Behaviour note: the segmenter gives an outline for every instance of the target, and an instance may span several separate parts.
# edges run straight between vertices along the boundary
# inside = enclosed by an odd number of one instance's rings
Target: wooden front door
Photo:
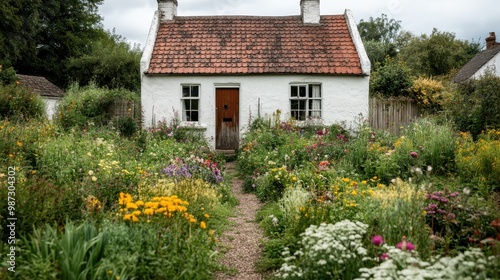
[[[217,88],[216,91],[216,149],[225,150],[236,150],[239,146],[239,88]]]

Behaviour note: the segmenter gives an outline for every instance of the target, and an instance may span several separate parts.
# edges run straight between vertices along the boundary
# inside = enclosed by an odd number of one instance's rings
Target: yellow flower
[[[208,219],[209,217],[210,219],[210,215],[206,213],[205,215],[204,213],[204,217]]]
[[[297,177],[295,176],[293,176],[292,179],[292,181],[297,181]]]
[[[22,146],[22,142],[18,141],[17,140],[17,144],[20,148]]]
[[[137,210],[135,211],[134,211],[131,213],[135,216],[139,216],[143,213],[141,211]]]
[[[207,226],[205,222],[203,221],[201,222],[200,223],[200,228],[205,229],[206,229]]]
[[[139,207],[140,207],[144,206],[144,202],[140,200],[134,203]]]
[[[15,156],[13,154],[9,154],[9,157],[12,158]]]
[[[154,210],[150,208],[145,209],[143,212],[145,215],[152,215],[154,214]]]
[[[135,222],[139,222],[139,218],[133,215],[132,216],[132,221]]]
[[[190,218],[189,221],[191,223],[196,223],[196,219],[194,218]]]
[[[213,235],[214,234],[214,230],[212,229],[209,230],[209,235]]]
[[[137,209],[138,207],[135,203],[131,202],[130,202],[126,204],[126,208],[129,209]]]
[[[124,216],[124,220],[129,221],[127,220],[131,220],[133,215],[131,214],[125,214]]]
[[[157,208],[159,209],[155,210],[155,213],[162,213],[167,212],[167,208],[163,207],[161,208]]]

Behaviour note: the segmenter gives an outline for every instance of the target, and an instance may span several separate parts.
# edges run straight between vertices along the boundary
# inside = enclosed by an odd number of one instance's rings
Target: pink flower
[[[410,242],[407,242],[406,240],[406,236],[403,236],[402,241],[396,245],[397,248],[402,250],[404,251],[406,250],[411,251],[415,250],[416,246]]]
[[[379,246],[384,243],[384,240],[382,236],[380,235],[376,235],[371,238],[371,241],[374,245]]]
[[[389,255],[386,253],[384,253],[380,255],[380,260],[385,260],[389,258]]]
[[[418,157],[418,153],[413,151],[412,152],[411,151],[409,155],[413,158],[417,158]]]

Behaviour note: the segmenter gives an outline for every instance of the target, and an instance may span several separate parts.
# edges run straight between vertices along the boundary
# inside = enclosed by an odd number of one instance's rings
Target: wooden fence
[[[370,98],[369,119],[370,126],[374,129],[383,129],[393,133],[399,134],[401,127],[413,121],[421,116],[422,111],[419,105],[411,99],[391,98],[384,99],[380,98]]]
[[[128,100],[122,99],[113,102],[113,104],[110,109],[109,113],[112,119],[116,118],[125,117],[129,117],[134,119],[139,126],[141,123],[141,107],[140,102],[136,102]]]

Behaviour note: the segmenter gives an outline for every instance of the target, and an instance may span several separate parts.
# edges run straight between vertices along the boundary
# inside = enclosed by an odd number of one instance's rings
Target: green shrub
[[[477,184],[483,194],[486,195],[492,190],[500,188],[500,130],[489,130],[480,135],[478,141],[473,141],[471,135],[466,133],[462,133],[462,137],[459,142],[456,157],[458,172],[464,182],[471,182]]]
[[[412,86],[413,80],[410,69],[402,61],[388,57],[387,56],[382,66],[377,66],[377,70],[372,73],[370,80],[370,96],[396,97],[408,97],[410,87]]]
[[[46,106],[40,95],[29,89],[23,86],[20,86],[16,84],[4,85],[0,85],[0,118],[23,121],[30,119],[40,119],[46,116]]]
[[[90,85],[82,88],[77,85],[72,85],[64,99],[62,100],[57,109],[56,118],[57,123],[65,129],[69,129],[75,127],[80,129],[86,127],[88,124],[103,125],[107,124],[112,119],[111,112],[111,108],[115,101],[125,99],[133,101],[138,99],[138,96],[132,92],[125,90],[111,90],[98,87],[94,85]]]
[[[0,64],[0,85],[7,85],[15,83],[18,79],[15,72],[14,68],[10,67],[5,67],[5,66]]]
[[[500,78],[495,76],[493,73],[489,72],[479,79],[473,79],[459,85],[453,95],[452,102],[449,103],[448,109],[455,123],[457,129],[464,132],[470,132],[475,140],[482,131],[489,129],[500,129],[500,93]]]

